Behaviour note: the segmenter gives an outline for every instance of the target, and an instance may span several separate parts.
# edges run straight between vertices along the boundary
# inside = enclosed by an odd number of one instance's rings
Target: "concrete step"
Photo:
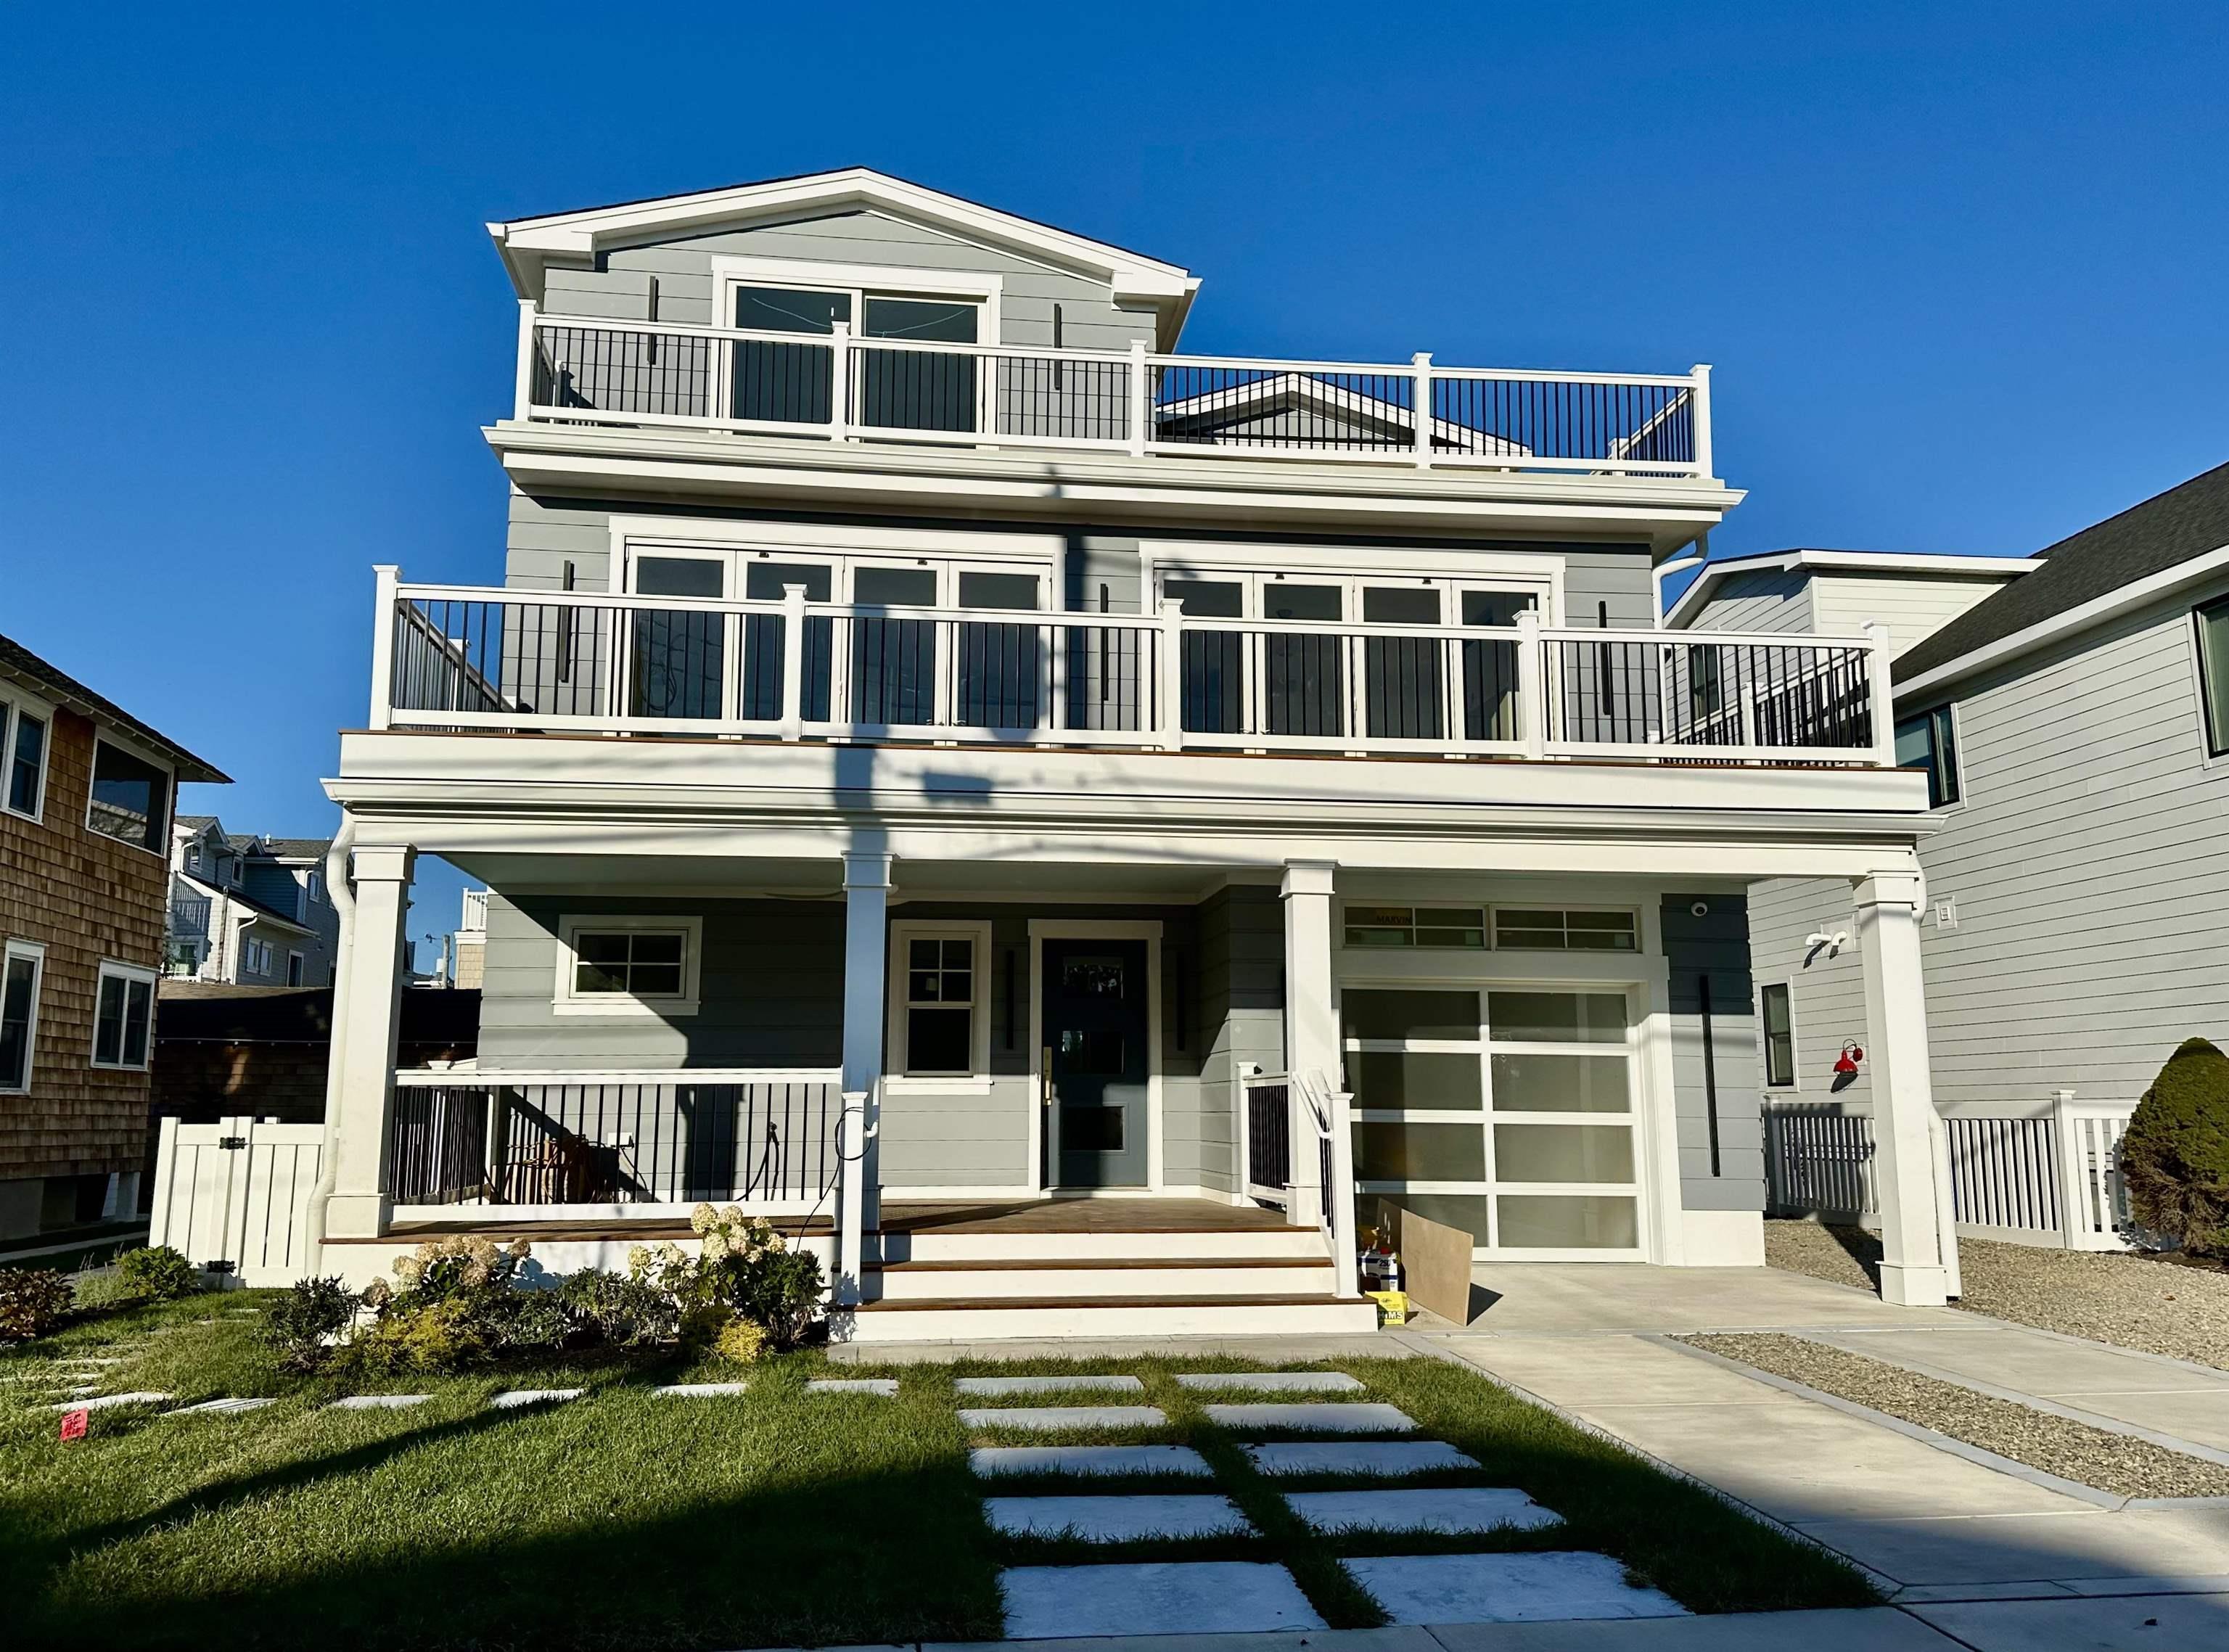
[[[869,1270],[867,1295],[881,1302],[1034,1298],[1045,1300],[1115,1297],[1328,1295],[1337,1284],[1332,1264],[1320,1251],[1315,1257],[1138,1260],[1070,1260],[926,1262],[890,1263]]]
[[[1366,1299],[1348,1301],[1326,1296],[1249,1295],[1141,1296],[1075,1299],[1013,1298],[996,1301],[929,1299],[872,1302],[858,1308],[849,1327],[850,1340],[864,1343],[992,1340],[1069,1337],[1140,1338],[1216,1335],[1339,1335],[1372,1332],[1377,1327],[1377,1306]]]
[[[1131,1262],[1323,1258],[1326,1244],[1320,1228],[1277,1226],[1224,1231],[1157,1231],[1143,1227],[1119,1231],[1038,1232],[1005,1231],[885,1231],[878,1236],[882,1260],[891,1263],[1048,1262]]]

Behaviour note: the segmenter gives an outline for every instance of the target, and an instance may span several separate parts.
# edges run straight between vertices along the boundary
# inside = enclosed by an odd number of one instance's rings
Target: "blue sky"
[[[502,572],[503,476],[476,433],[510,396],[512,296],[481,228],[485,220],[860,163],[1180,261],[1206,279],[1187,349],[1500,366],[1658,370],[1713,363],[1720,472],[1750,495],[1713,542],[1719,555],[1794,544],[2021,554],[2229,457],[2229,336],[2219,297],[2229,246],[2229,10],[2217,5],[1722,5],[1252,6],[729,8],[691,15],[601,6],[18,9],[0,63],[0,627],[228,769],[237,785],[190,790],[185,807],[279,834],[326,831],[337,730],[363,718],[372,563],[398,561],[409,575],[493,582]],[[414,929],[446,927],[453,902],[432,891]]]

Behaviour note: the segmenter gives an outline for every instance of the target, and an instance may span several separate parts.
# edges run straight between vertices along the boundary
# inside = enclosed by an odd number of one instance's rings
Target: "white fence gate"
[[[308,1275],[313,1267],[307,1237],[308,1201],[321,1170],[324,1135],[323,1124],[286,1124],[238,1115],[209,1125],[187,1125],[174,1118],[162,1119],[149,1244],[170,1246],[227,1285],[284,1286]]]

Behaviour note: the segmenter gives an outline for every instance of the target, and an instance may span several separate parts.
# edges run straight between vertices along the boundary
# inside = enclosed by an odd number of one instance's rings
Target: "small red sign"
[[[60,1428],[60,1438],[63,1443],[86,1438],[90,1414],[86,1409],[79,1408],[67,1411],[62,1417]]]

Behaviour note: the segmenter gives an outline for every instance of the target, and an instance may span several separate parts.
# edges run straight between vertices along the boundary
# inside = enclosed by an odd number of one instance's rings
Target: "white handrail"
[[[579,1086],[684,1084],[705,1085],[840,1083],[841,1070],[713,1069],[604,1070],[578,1071],[542,1069],[488,1070],[476,1066],[467,1069],[397,1068],[392,1077],[396,1087],[479,1089],[553,1085]]]

